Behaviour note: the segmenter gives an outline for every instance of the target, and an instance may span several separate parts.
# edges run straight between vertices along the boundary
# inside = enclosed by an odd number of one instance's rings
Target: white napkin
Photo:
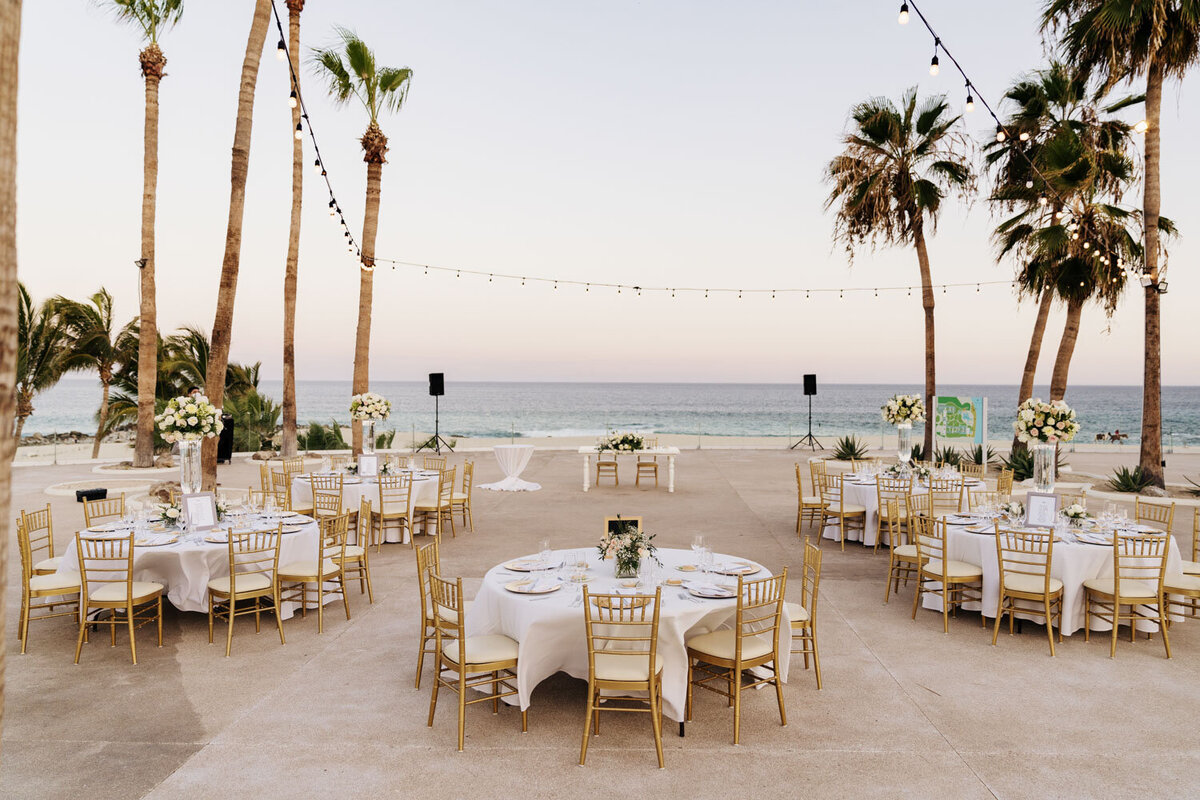
[[[150,545],[158,545],[170,543],[176,537],[171,534],[148,534],[139,537],[135,540],[135,544]]]

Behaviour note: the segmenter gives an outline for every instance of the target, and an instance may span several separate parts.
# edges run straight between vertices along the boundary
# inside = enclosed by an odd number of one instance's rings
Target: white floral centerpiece
[[[180,506],[176,504],[166,503],[154,504],[154,508],[159,516],[152,518],[151,522],[156,522],[168,526],[177,526],[181,525],[182,519],[182,510]]]
[[[1045,402],[1038,398],[1030,398],[1019,406],[1016,420],[1013,425],[1017,438],[1027,444],[1070,442],[1080,429],[1075,413],[1064,401]]]
[[[648,535],[638,527],[636,523],[627,520],[623,521],[618,516],[617,523],[605,533],[597,547],[599,553],[603,559],[615,559],[615,577],[636,577],[642,560],[649,557],[655,558],[656,547],[653,543],[654,535]]]
[[[1072,525],[1079,526],[1090,516],[1082,505],[1078,503],[1074,503],[1062,510],[1061,513]]]
[[[352,419],[358,421],[380,421],[385,420],[389,417],[391,409],[391,402],[379,394],[369,392],[352,396],[349,410]]]
[[[614,434],[599,444],[599,451],[622,451],[629,452],[644,450],[644,440],[642,436],[634,433],[623,433],[619,434]]]
[[[222,430],[221,410],[212,405],[205,395],[196,395],[174,397],[168,400],[163,412],[154,418],[163,439],[170,443],[185,441],[196,441],[217,436]]]
[[[923,400],[919,395],[902,395],[898,394],[893,396],[881,407],[882,417],[888,424],[896,425],[924,421],[926,412]]]
[[[911,467],[911,471],[914,478],[918,480],[924,481],[929,479],[933,471],[927,466],[920,464],[916,464]]]
[[[1000,512],[1011,519],[1016,519],[1024,516],[1025,510],[1023,504],[1019,501],[1011,501],[1011,500],[1000,505]]]

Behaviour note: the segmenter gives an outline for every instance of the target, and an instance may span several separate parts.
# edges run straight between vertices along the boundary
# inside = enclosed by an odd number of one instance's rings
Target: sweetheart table
[[[679,448],[671,446],[650,448],[636,451],[604,451],[612,452],[614,456],[629,455],[638,456],[666,456],[668,464],[668,492],[673,493],[675,489],[674,483],[675,477],[675,458],[680,452]],[[591,457],[599,455],[600,451],[594,446],[584,446],[579,448],[579,453],[584,456],[583,473],[583,492],[589,491],[591,484]]]

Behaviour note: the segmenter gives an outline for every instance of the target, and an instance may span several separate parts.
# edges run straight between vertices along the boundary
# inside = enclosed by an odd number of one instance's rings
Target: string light
[[[1149,127],[1149,124],[1147,120],[1143,119],[1138,122],[1133,126],[1133,130],[1138,133],[1142,134],[1146,133]]]
[[[1006,133],[1001,125],[997,125],[996,140],[999,143],[1003,143],[1006,138]]]
[[[287,54],[287,50],[285,40],[282,38],[278,41],[276,55],[277,59],[281,61],[285,59]]]
[[[297,123],[295,130],[295,139],[299,140],[303,139],[304,134],[303,127],[303,123]]]
[[[909,8],[907,2],[903,2],[900,9],[898,17],[898,23],[901,25],[906,25],[909,21]]]
[[[319,158],[314,160],[314,170],[319,173],[323,170],[321,162]],[[330,205],[331,207],[335,204],[331,201]]]
[[[298,104],[298,96],[294,88],[290,93],[289,98],[289,107],[293,109],[297,108]]]
[[[1020,141],[1025,142],[1030,139],[1030,134],[1026,131],[1022,131],[1019,135]]]
[[[965,109],[967,113],[973,112],[975,108],[975,102],[971,90],[971,85],[969,81],[965,84],[967,91],[967,96],[965,105]]]
[[[932,76],[937,76],[940,71],[940,67],[938,53],[938,49],[940,45],[940,39],[935,38],[934,49],[934,54],[930,63],[929,74]]]

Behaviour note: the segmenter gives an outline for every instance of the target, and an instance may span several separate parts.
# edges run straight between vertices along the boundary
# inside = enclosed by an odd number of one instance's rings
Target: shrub
[[[303,433],[298,433],[297,438],[298,445],[301,449],[314,451],[329,450],[341,450],[349,448],[342,434],[341,427],[336,420],[331,420],[331,424],[326,427],[315,421],[310,422],[307,431]]]
[[[949,466],[958,467],[962,459],[962,454],[954,448],[949,446],[944,446],[935,450],[935,454],[934,461],[943,463]]]
[[[926,460],[924,448],[922,444],[918,443],[913,445],[911,452],[911,459],[914,461],[924,461]]]
[[[1144,473],[1139,465],[1132,468],[1118,467],[1109,481],[1109,487],[1118,492],[1137,493],[1154,484],[1152,478]]]
[[[252,451],[272,448],[274,439],[280,429],[281,407],[268,397],[261,395],[254,389],[250,389],[244,393],[227,397],[223,410],[234,418],[234,449],[239,452]]]
[[[836,442],[833,450],[832,457],[838,460],[853,460],[862,459],[867,456],[869,449],[866,443],[855,436],[851,435],[840,437]]]
[[[1014,474],[1014,481],[1022,481],[1033,477],[1034,470],[1033,466],[1034,460],[1032,451],[1022,448],[1012,450],[1008,457],[1000,456],[999,460],[1003,466],[1012,470]],[[1056,474],[1066,464],[1063,454],[1060,449],[1057,455],[1056,466]]]
[[[965,448],[960,452],[962,460],[970,464],[982,465],[985,463],[984,458],[984,446],[977,444],[970,448]],[[997,456],[996,452],[991,446],[986,447],[986,462],[988,465],[995,463]]]
[[[396,433],[395,429],[382,432],[376,435],[376,449],[390,449],[393,443]]]

